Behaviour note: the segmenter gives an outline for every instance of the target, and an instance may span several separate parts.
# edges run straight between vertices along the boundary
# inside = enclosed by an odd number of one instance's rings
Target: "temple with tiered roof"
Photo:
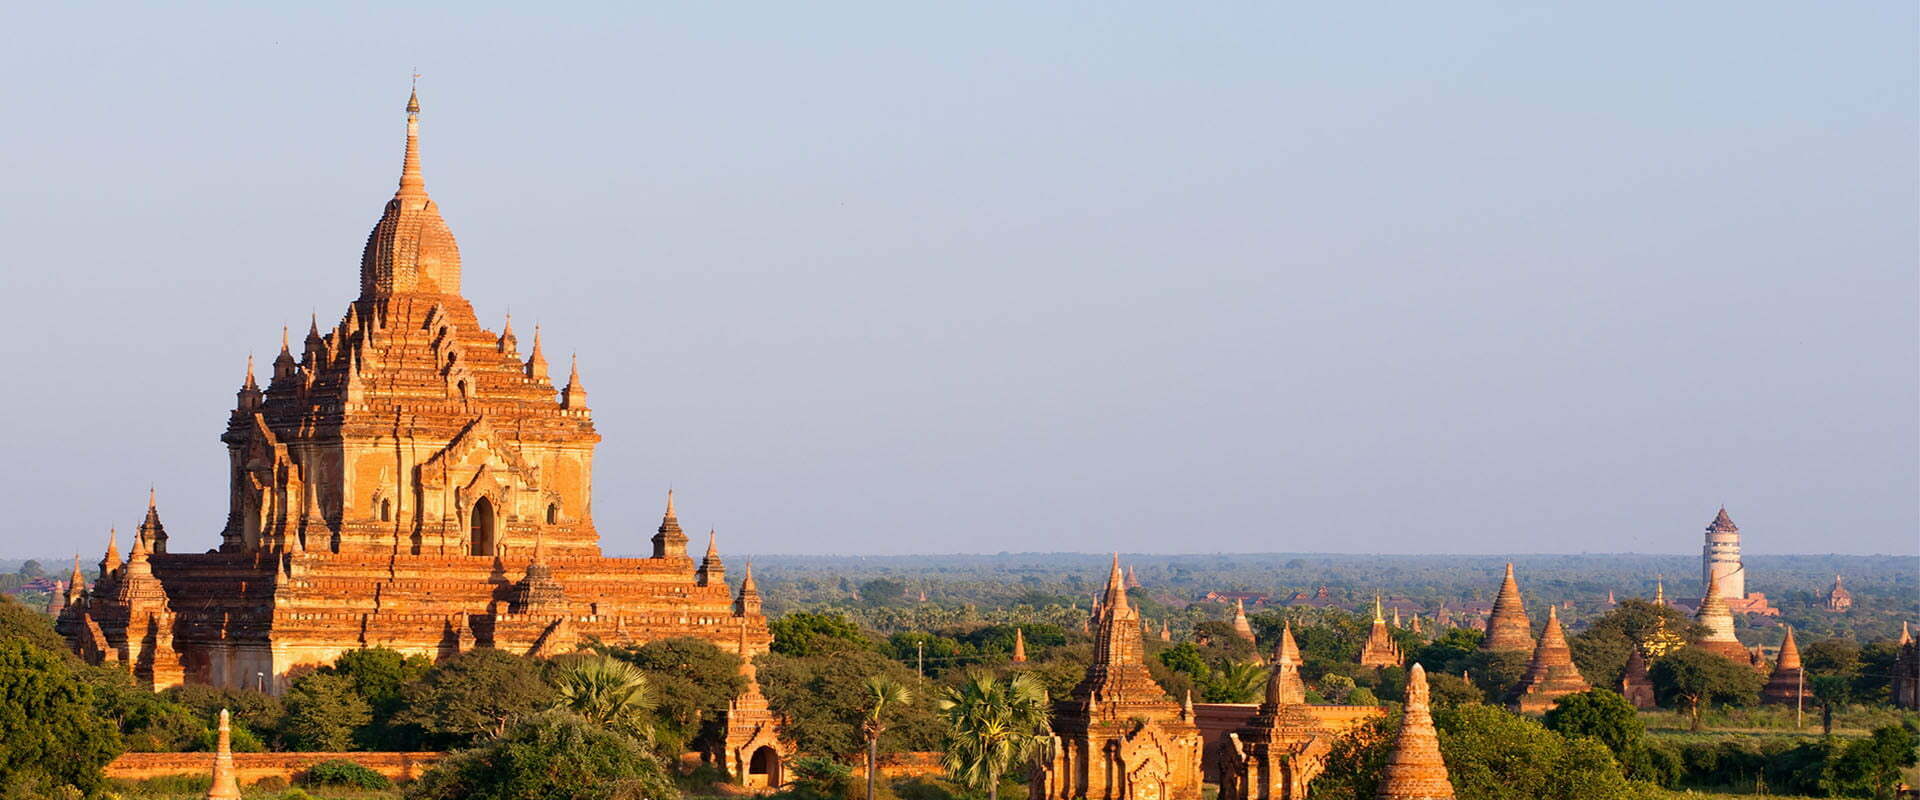
[[[421,175],[418,95],[407,101],[405,157],[398,186],[362,249],[358,294],[335,324],[322,330],[315,318],[296,352],[285,334],[264,388],[250,360],[222,437],[229,455],[229,513],[217,547],[202,553],[174,553],[152,499],[125,563],[112,543],[92,587],[69,586],[57,624],[77,652],[94,663],[121,663],[151,689],[190,683],[275,690],[295,668],[330,662],[344,651],[377,645],[440,659],[476,646],[539,654],[563,653],[589,637],[613,644],[692,635],[748,656],[764,651],[771,638],[749,578],[737,597],[729,592],[717,550],[711,543],[701,564],[690,558],[671,495],[648,558],[607,558],[592,518],[592,470],[597,434],[577,360],[556,386],[537,331],[524,355],[509,319],[497,334],[483,326],[463,294],[460,251]]]

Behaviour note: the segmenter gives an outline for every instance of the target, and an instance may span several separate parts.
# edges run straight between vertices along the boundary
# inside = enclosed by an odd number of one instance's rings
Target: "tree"
[[[1627,752],[1642,741],[1646,730],[1635,709],[1618,693],[1603,689],[1591,689],[1587,691],[1561,697],[1544,716],[1542,722],[1549,729],[1567,736],[1588,736],[1599,740],[1618,756]]]
[[[1230,662],[1212,671],[1200,681],[1204,701],[1216,703],[1246,703],[1257,702],[1263,697],[1269,671],[1259,663],[1249,662]]]
[[[806,612],[793,612],[770,621],[769,626],[774,636],[771,651],[784,655],[804,657],[853,649],[868,649],[871,645],[858,626],[842,615]]]
[[[741,659],[705,640],[689,637],[675,637],[635,646],[631,645],[604,649],[609,655],[632,664],[645,672],[653,687],[655,700],[653,736],[657,748],[677,755],[687,749],[706,751],[717,745],[723,737],[722,717],[730,701],[745,689],[745,680],[740,671]]]
[[[341,676],[368,705],[371,711],[371,721],[356,732],[355,742],[365,749],[406,747],[412,745],[407,731],[394,729],[390,721],[405,703],[403,687],[422,678],[432,667],[432,661],[419,655],[404,655],[390,648],[376,647],[349,651],[339,656],[332,665],[321,668],[320,672]]]
[[[1466,667],[1469,657],[1480,651],[1480,645],[1485,636],[1483,630],[1468,628],[1451,628],[1414,652],[1413,662],[1421,664],[1427,668],[1430,677],[1442,674],[1457,674]]]
[[[91,792],[101,782],[101,768],[121,751],[121,735],[97,715],[92,689],[76,672],[76,665],[65,655],[38,648],[20,639],[0,640],[0,708],[0,783],[38,779]]]
[[[282,701],[272,695],[248,689],[226,689],[196,684],[185,684],[165,690],[164,697],[186,708],[194,720],[214,720],[222,709],[229,710],[234,724],[234,748],[240,752],[242,737],[274,738],[284,714]]]
[[[1809,686],[1811,696],[1821,705],[1823,734],[1828,736],[1832,735],[1834,710],[1853,701],[1854,683],[1845,675],[1814,675]]]
[[[557,691],[555,708],[571,712],[597,726],[632,736],[644,743],[651,743],[651,716],[655,703],[652,686],[646,674],[631,664],[602,654],[567,660],[554,670],[553,681]]]
[[[1183,642],[1159,652],[1158,657],[1162,664],[1174,671],[1183,673],[1196,680],[1204,679],[1210,670],[1196,645],[1190,642]]]
[[[1681,707],[1689,712],[1692,730],[1700,730],[1700,711],[1703,705],[1719,702],[1746,704],[1756,699],[1764,679],[1748,666],[1696,648],[1687,647],[1656,660],[1648,674],[1658,700],[1667,707]]]
[[[1484,694],[1478,687],[1454,674],[1440,673],[1429,673],[1428,677],[1431,705],[1436,708],[1483,702]]]
[[[1821,777],[1821,788],[1833,795],[1860,797],[1892,797],[1902,778],[1902,769],[1917,765],[1916,747],[1920,745],[1920,736],[1910,729],[1899,725],[1892,725],[1873,730],[1868,738],[1848,742],[1838,756],[1828,759]]]
[[[30,608],[11,596],[0,594],[0,641],[18,639],[44,651],[63,656],[68,653],[67,643],[54,629],[51,621],[46,614]]]
[[[883,674],[869,677],[865,683],[867,704],[861,727],[866,739],[867,774],[866,778],[867,800],[875,800],[875,782],[879,767],[878,747],[880,738],[886,729],[889,716],[899,708],[908,705],[912,698],[912,691],[905,685],[891,677]]]
[[[1641,797],[1640,791],[1627,781],[1605,746],[1588,737],[1567,738],[1531,720],[1492,706],[1475,703],[1435,710],[1434,714],[1442,755],[1458,797],[1479,800],[1621,800]],[[1313,797],[1372,798],[1377,793],[1379,781],[1395,742],[1400,720],[1397,715],[1368,723],[1335,740],[1323,773],[1313,782]]]
[[[475,748],[451,754],[427,770],[407,791],[408,800],[678,800],[679,792],[660,761],[630,737],[603,729],[567,712],[551,711],[532,715],[511,725],[502,736]]]
[[[886,605],[896,603],[904,599],[907,591],[906,586],[898,581],[882,578],[877,578],[860,584],[859,589],[860,599],[868,605]]]
[[[1513,686],[1524,676],[1531,654],[1515,651],[1477,651],[1466,658],[1463,663],[1471,680],[1482,692],[1486,701],[1497,703],[1504,700]]]
[[[873,651],[847,651],[836,654],[797,659],[773,654],[756,659],[760,682],[773,710],[787,717],[782,729],[800,751],[851,762],[865,747],[865,737],[860,728],[868,703],[867,679],[876,675],[885,675],[916,689],[913,703],[898,708],[888,728],[894,734],[881,741],[881,751],[935,749],[943,729],[932,706],[934,698],[918,688],[923,685],[913,671]]]
[[[1026,674],[1016,674],[1003,681],[983,671],[970,674],[960,686],[950,688],[938,707],[949,728],[942,762],[951,775],[966,785],[987,791],[989,800],[997,800],[1000,779],[1014,769],[1030,762],[1043,742],[1048,718],[1048,695],[1040,683]]]
[[[211,716],[203,716],[163,695],[135,685],[127,671],[110,665],[98,667],[76,667],[81,680],[91,687],[95,714],[110,723],[120,732],[121,744],[128,750],[138,752],[180,752],[200,749],[211,735],[207,723]],[[244,736],[238,740],[243,746],[248,741]]]
[[[1560,698],[1544,716],[1542,723],[1549,729],[1566,736],[1585,736],[1598,740],[1610,750],[1629,778],[1645,780],[1657,780],[1665,777],[1656,757],[1646,738],[1644,725],[1635,708],[1618,693],[1607,689],[1592,689]]]
[[[405,708],[395,716],[394,723],[419,728],[430,746],[455,747],[486,735],[501,736],[514,721],[551,706],[555,694],[528,659],[490,648],[479,648],[462,653],[435,666],[422,679],[404,688]]]
[[[1617,685],[1633,649],[1663,635],[1676,635],[1684,639],[1694,638],[1699,626],[1676,609],[1639,599],[1626,599],[1597,619],[1584,631],[1569,638],[1569,645],[1575,665],[1593,685]]]
[[[293,681],[284,697],[285,715],[279,731],[283,741],[291,750],[336,752],[350,749],[359,730],[372,722],[372,710],[366,700],[357,692],[349,679],[340,675],[316,671]]]

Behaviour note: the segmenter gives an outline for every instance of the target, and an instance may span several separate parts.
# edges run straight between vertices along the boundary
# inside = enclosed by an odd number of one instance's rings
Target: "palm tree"
[[[596,655],[565,663],[556,669],[553,680],[558,692],[555,708],[570,711],[599,726],[629,734],[643,741],[650,741],[652,732],[649,717],[656,704],[651,683],[645,673],[630,663],[605,655]]]
[[[998,800],[998,786],[1003,775],[1030,762],[1045,739],[1048,721],[1048,695],[1043,685],[1029,673],[1018,673],[1003,682],[986,672],[970,673],[960,686],[948,689],[938,708],[950,727],[942,763],[955,778],[974,788],[986,788],[990,800]]]
[[[876,800],[875,782],[878,766],[878,745],[880,737],[887,727],[887,717],[896,709],[912,702],[912,693],[910,688],[887,675],[873,675],[866,680],[866,704],[861,727],[866,738],[867,762],[866,788],[867,800]]]
[[[1206,699],[1211,702],[1234,703],[1248,703],[1257,702],[1263,698],[1268,677],[1268,670],[1257,662],[1229,662],[1219,669],[1211,671],[1204,679]]]

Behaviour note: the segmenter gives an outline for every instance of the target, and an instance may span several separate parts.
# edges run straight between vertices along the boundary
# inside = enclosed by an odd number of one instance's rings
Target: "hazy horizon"
[[[1038,8],[1017,5],[506,9],[433,4],[315,9],[41,4],[14,10],[0,61],[22,79],[2,89],[0,357],[14,379],[0,406],[8,451],[0,554],[98,556],[110,525],[128,539],[154,484],[176,553],[213,547],[226,516],[225,422],[248,355],[271,359],[283,325],[332,324],[356,293],[360,249],[398,177],[408,76],[419,68],[425,179],[462,249],[465,294],[491,329],[509,312],[524,343],[537,322],[556,365],[577,351],[599,433],[593,513],[607,553],[644,553],[671,485],[690,536],[717,527],[723,554],[1255,553],[1448,555],[1698,553],[1704,528],[1724,503],[1753,554],[1920,554],[1920,10],[1909,4],[1392,8]]]

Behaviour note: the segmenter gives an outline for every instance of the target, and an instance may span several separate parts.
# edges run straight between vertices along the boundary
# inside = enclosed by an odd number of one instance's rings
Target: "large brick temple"
[[[770,639],[749,568],[737,596],[730,592],[712,540],[698,564],[690,555],[669,494],[650,558],[606,558],[592,519],[592,467],[597,435],[577,367],[557,388],[536,332],[525,355],[509,321],[498,334],[483,327],[461,289],[461,259],[455,239],[425,187],[420,166],[417,96],[408,101],[406,147],[399,187],[367,239],[361,260],[359,292],[335,326],[322,330],[315,321],[296,352],[285,336],[263,390],[250,362],[222,440],[229,451],[229,513],[216,550],[176,554],[152,502],[124,561],[111,541],[90,588],[76,566],[57,625],[78,653],[94,663],[123,662],[142,684],[156,689],[184,683],[276,690],[301,667],[329,663],[342,652],[376,645],[441,659],[475,646],[538,654],[563,652],[589,637],[613,644],[695,635],[728,650],[764,651]]]

